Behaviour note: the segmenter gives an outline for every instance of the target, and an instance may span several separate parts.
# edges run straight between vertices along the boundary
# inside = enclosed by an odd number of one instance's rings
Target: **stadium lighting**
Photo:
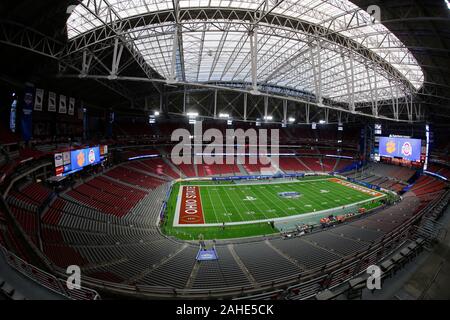
[[[325,120],[321,120],[320,119],[319,124],[326,124],[326,121]]]
[[[273,119],[273,117],[271,116],[264,116],[264,120],[268,121],[272,121]]]
[[[296,121],[296,119],[292,117],[291,117],[287,120],[291,123],[292,123]]]
[[[449,10],[450,10],[450,1],[449,0],[445,0],[445,2]]]
[[[160,112],[159,111],[155,111],[154,114],[154,116],[159,116],[160,114]]]
[[[219,116],[219,118],[230,118],[230,115],[226,113],[220,113]]]
[[[186,115],[190,118],[195,118],[199,116],[198,112],[188,112]]]

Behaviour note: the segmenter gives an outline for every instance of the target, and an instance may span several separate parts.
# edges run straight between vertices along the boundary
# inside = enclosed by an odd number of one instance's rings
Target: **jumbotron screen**
[[[421,162],[422,144],[422,140],[418,139],[405,138],[387,137],[380,137],[379,144],[379,153],[381,157],[400,158],[411,161],[416,162]]]
[[[82,149],[74,151],[71,152],[71,164],[72,170],[82,169],[83,168],[89,165],[93,165],[99,163],[100,161],[100,152],[99,147],[94,147],[92,148]]]
[[[74,173],[83,169],[84,167],[97,164],[106,158],[107,154],[107,146],[96,146],[94,147],[70,151],[55,154],[55,170],[57,176],[65,176]]]

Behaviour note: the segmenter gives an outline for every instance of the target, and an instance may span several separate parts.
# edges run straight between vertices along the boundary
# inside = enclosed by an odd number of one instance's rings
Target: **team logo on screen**
[[[405,142],[402,147],[402,154],[406,156],[411,156],[412,154],[412,144],[411,146],[410,142]]]
[[[396,145],[394,141],[388,141],[386,144],[386,151],[390,154],[394,153],[396,150]]]
[[[95,162],[95,153],[93,149],[90,149],[89,152],[89,156],[88,154],[89,159],[89,163],[91,164]]]
[[[83,167],[84,166],[85,160],[84,152],[80,151],[82,152],[78,152],[77,159],[77,163],[79,167]]]

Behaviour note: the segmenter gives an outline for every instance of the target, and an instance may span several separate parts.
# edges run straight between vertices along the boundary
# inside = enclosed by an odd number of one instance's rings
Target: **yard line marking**
[[[242,221],[245,221],[246,219],[245,220],[241,214],[240,215],[240,211],[235,205],[235,203],[231,198],[227,191],[225,191],[225,193],[230,200],[233,205],[237,211],[239,215],[240,216]],[[244,201],[243,203],[247,210],[249,209]],[[252,211],[253,210],[249,210],[248,212]],[[239,187],[238,190],[240,189]]]
[[[268,208],[271,209],[265,202],[261,202]],[[266,219],[268,219],[268,218],[263,212],[262,210],[261,212]],[[256,198],[256,194],[253,192],[249,192],[252,193]],[[244,206],[248,209],[248,208],[244,202]],[[244,195],[243,191],[240,192]],[[253,189],[252,187],[251,189]]]
[[[217,217],[216,210],[214,205],[214,201],[213,201],[208,189],[205,189],[208,191],[206,191],[210,200],[211,204],[212,205],[214,214],[216,218],[216,220],[219,224],[220,220],[218,216]],[[222,205],[224,209],[224,213],[228,213],[225,207],[222,202]],[[231,223],[231,221],[232,221],[230,217],[229,219],[229,216],[227,216]]]
[[[243,220],[240,222],[234,222],[237,217],[233,214],[234,218],[230,217],[229,212],[226,212],[222,215],[233,225],[252,223],[257,223],[263,221],[277,221],[282,218],[286,219],[308,215],[312,213],[326,212],[341,208],[337,203],[343,201],[346,206],[355,206],[361,203],[367,203],[384,197],[385,195],[378,197],[372,197],[368,194],[361,194],[362,191],[352,187],[347,184],[334,183],[333,188],[327,188],[326,184],[335,182],[328,178],[318,182],[310,182],[315,180],[275,183],[271,182],[267,183],[258,183],[266,186],[253,187],[257,183],[249,184],[241,184],[247,186],[239,188],[237,184],[233,188],[222,189],[226,193],[226,197],[232,202],[232,206],[236,209],[238,204],[247,209],[247,212],[256,212],[268,220]],[[305,201],[314,201],[316,205],[306,204],[298,199],[285,199],[289,201],[275,201],[275,196],[280,190],[280,188],[292,189],[305,195]],[[214,197],[214,199],[207,188],[205,194],[209,196],[216,220],[220,209],[215,207],[214,202],[221,202],[221,207],[228,211],[224,203],[224,197]],[[243,202],[239,196],[240,194],[247,195],[251,194],[259,199],[255,202]],[[302,189],[300,183],[309,182],[310,188]],[[299,214],[290,213],[295,205],[298,208]],[[215,188],[210,189],[217,191],[221,189],[216,187],[229,186],[230,185],[213,185]],[[320,190],[327,190],[330,194],[320,193]],[[335,207],[328,209],[326,205],[330,206],[335,203]],[[281,210],[278,214],[274,214],[274,209]],[[259,208],[261,206],[268,208],[270,210],[263,210]],[[349,199],[356,202],[346,204]],[[241,212],[238,210],[239,217],[242,219]],[[205,224],[201,226],[208,226],[212,224]],[[205,188],[209,185],[201,185]],[[243,190],[251,190],[249,193]],[[258,218],[256,217],[245,217],[248,218]],[[354,193],[359,190],[359,194]],[[313,207],[315,212],[311,212]],[[269,220],[268,216],[273,217]],[[289,207],[292,202],[293,206]],[[227,200],[227,207],[229,205]]]
[[[279,209],[281,209],[280,215],[281,213],[282,215],[284,210],[285,209],[281,208],[269,198],[264,194],[266,193],[261,193],[265,198]]]

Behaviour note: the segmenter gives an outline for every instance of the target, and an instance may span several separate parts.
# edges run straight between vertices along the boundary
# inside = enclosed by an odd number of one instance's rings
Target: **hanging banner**
[[[62,95],[60,95],[59,106],[59,113],[63,114],[67,113],[66,96]]]
[[[34,92],[35,90],[33,86],[27,85],[25,89],[22,108],[21,120],[21,124],[23,140],[27,143],[32,137],[32,114],[34,102]]]
[[[53,92],[49,92],[48,105],[48,111],[51,112],[56,112],[56,94]]]
[[[44,91],[45,90],[37,88],[39,89],[36,89],[35,97],[34,110],[37,111],[42,111],[43,105]]]
[[[74,115],[75,105],[75,100],[74,98],[70,98],[69,101],[68,110],[68,114],[73,116]]]

